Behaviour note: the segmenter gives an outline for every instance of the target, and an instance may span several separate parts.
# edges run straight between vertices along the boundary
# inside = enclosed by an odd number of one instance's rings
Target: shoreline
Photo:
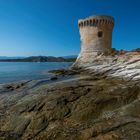
[[[68,69],[57,69],[48,71],[46,72],[50,74],[50,77],[46,78],[37,79],[29,80],[21,80],[12,82],[4,83],[0,84],[0,94],[7,92],[13,92],[15,90],[22,89],[22,88],[26,90],[33,89],[46,84],[50,84],[59,82],[72,79],[75,78],[76,78],[77,74],[78,76],[79,74],[80,73],[73,70],[71,70],[67,68]]]

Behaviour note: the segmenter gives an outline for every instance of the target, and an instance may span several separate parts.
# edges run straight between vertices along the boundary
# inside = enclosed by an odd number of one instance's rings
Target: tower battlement
[[[113,28],[114,24],[114,18],[110,16],[92,16],[90,17],[89,17],[85,19],[80,19],[78,22],[79,29],[80,28],[88,26],[102,26],[107,25]]]

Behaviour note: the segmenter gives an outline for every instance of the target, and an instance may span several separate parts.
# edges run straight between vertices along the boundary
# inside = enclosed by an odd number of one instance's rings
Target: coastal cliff
[[[10,84],[0,86],[0,140],[27,140],[31,139],[36,140],[136,140],[140,139],[140,63],[140,52],[129,52],[124,54],[112,56],[98,55],[92,63],[80,63],[73,65],[79,69],[55,71],[58,74],[47,83],[40,81],[26,81]]]

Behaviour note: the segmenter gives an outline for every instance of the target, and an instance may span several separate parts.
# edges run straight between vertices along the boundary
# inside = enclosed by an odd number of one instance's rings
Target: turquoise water
[[[48,73],[46,73],[50,70],[56,69],[67,68],[73,64],[70,62],[47,62],[43,63],[29,62],[0,62],[0,84],[5,83],[14,82],[22,80],[27,80],[44,79],[49,78],[50,74]]]

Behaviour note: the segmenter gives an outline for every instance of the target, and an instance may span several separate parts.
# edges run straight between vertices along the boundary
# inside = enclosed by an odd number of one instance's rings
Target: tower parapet
[[[94,57],[98,54],[101,53],[105,53],[110,51],[112,46],[112,33],[114,25],[114,18],[110,16],[101,15],[99,16],[92,16],[84,19],[80,19],[78,22],[78,25],[80,32],[81,47],[81,51],[79,56],[77,59],[76,63],[81,63],[86,62],[90,63],[90,62],[94,61]]]
[[[114,27],[114,18],[110,16],[105,16],[101,15],[103,16],[92,16],[85,19],[82,19],[78,21],[78,24],[79,28],[85,27],[88,26],[103,26],[107,25],[112,28]]]

